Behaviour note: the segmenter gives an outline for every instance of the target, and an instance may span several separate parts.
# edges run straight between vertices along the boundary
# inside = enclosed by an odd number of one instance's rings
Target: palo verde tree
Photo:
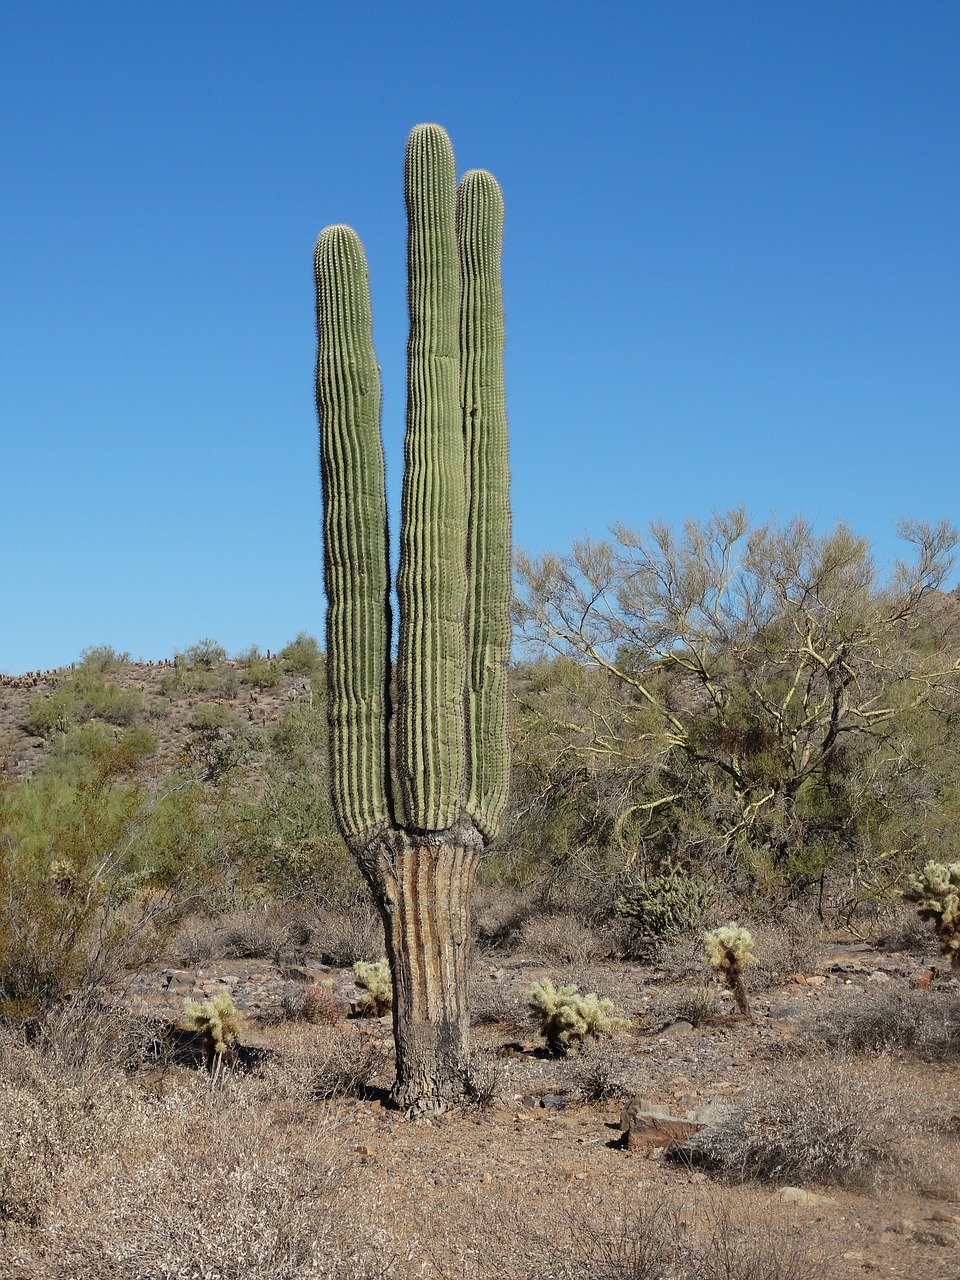
[[[580,786],[589,812],[606,821],[604,839],[627,859],[641,848],[662,859],[736,870],[758,880],[798,887],[819,881],[830,859],[858,855],[901,786],[907,737],[926,716],[955,703],[960,672],[955,643],[937,636],[937,618],[958,535],[948,524],[903,523],[900,530],[914,552],[884,578],[874,564],[868,544],[842,524],[821,536],[803,518],[751,527],[741,510],[686,523],[680,534],[660,521],[639,532],[618,524],[611,540],[581,542],[566,556],[519,557],[517,617],[534,654],[557,654],[550,673],[564,684],[559,693],[532,682],[522,699],[520,759],[533,758],[546,793],[555,774],[567,793]],[[898,835],[901,855],[916,856]]]
[[[396,670],[392,670],[389,556],[378,364],[374,353],[367,267],[361,241],[349,226],[330,226],[319,235],[315,260],[318,341],[317,390],[323,496],[332,798],[340,827],[372,891],[384,923],[393,984],[397,1075],[394,1100],[408,1112],[440,1111],[461,1093],[470,1049],[467,986],[470,940],[470,894],[481,850],[497,829],[509,784],[506,672],[510,642],[510,534],[500,266],[504,204],[496,181],[487,171],[469,171],[457,187],[452,146],[443,128],[421,124],[409,135],[405,163],[405,194],[408,222],[408,393],[397,593],[400,611]]]

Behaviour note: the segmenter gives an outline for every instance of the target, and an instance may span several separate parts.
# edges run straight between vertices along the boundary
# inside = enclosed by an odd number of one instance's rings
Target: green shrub
[[[65,733],[70,725],[74,700],[64,689],[51,694],[35,694],[28,705],[26,717],[26,727],[30,733],[45,740],[51,739],[56,732]]]
[[[316,638],[302,631],[295,640],[287,644],[280,652],[279,657],[285,670],[293,674],[312,676],[322,670],[323,656]]]
[[[282,669],[275,661],[265,659],[257,656],[248,660],[246,668],[240,678],[241,683],[251,685],[260,690],[277,687],[282,681]]]
[[[189,726],[192,730],[199,732],[215,731],[235,727],[237,722],[234,712],[228,707],[221,703],[201,703],[196,706],[190,717]]]
[[[114,671],[131,663],[131,656],[129,652],[118,652],[110,645],[104,644],[95,646],[90,646],[82,650],[80,664],[85,669],[103,674],[109,671]]]
[[[35,694],[28,707],[26,721],[28,731],[48,740],[56,733],[65,733],[73,725],[83,724],[92,719],[98,719],[119,727],[127,727],[135,723],[143,714],[142,699],[137,691],[124,689],[114,681],[106,681],[98,668],[94,666],[89,668],[82,667],[63,679],[58,689],[53,694]]]
[[[680,865],[668,863],[663,871],[650,879],[637,882],[625,890],[616,901],[616,912],[633,920],[638,933],[649,938],[670,939],[701,925],[714,900],[714,889],[708,882],[690,873]]]
[[[556,1056],[565,1056],[573,1045],[588,1038],[595,1039],[629,1025],[625,1020],[613,1016],[613,1002],[608,999],[600,999],[593,993],[581,995],[575,983],[555,988],[551,980],[546,978],[531,985],[527,997],[529,1016],[537,1022],[551,1052]]]
[[[227,658],[226,650],[214,640],[210,638],[205,638],[183,651],[182,656],[183,662],[189,667],[198,667],[208,670],[212,670]]]

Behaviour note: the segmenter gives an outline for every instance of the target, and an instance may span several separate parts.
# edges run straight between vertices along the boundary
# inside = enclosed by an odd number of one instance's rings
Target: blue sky
[[[591,0],[329,4],[324,0],[0,1],[0,428],[2,443],[0,671],[14,672],[63,664],[99,642],[155,659],[209,635],[232,651],[280,646],[301,630],[323,634],[321,519],[313,393],[312,245],[324,224],[349,221],[362,235],[370,264],[390,485],[399,500],[406,317],[402,153],[411,125],[436,120],[450,131],[461,168],[489,167],[503,185],[507,211],[504,277],[515,540],[529,550],[564,550],[581,534],[660,517],[676,522],[743,502],[756,520],[805,512],[825,530],[841,517],[872,539],[881,561],[894,554],[897,516],[956,520],[960,383],[960,7],[955,0]]]

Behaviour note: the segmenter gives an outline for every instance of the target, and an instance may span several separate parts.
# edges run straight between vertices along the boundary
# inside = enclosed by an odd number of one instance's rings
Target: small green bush
[[[282,669],[275,661],[264,659],[258,655],[248,660],[246,668],[240,678],[241,683],[251,685],[260,690],[277,687],[282,681]]]
[[[234,712],[222,703],[201,703],[193,710],[189,723],[189,727],[196,732],[206,732],[235,727],[237,721]]]
[[[128,651],[118,652],[111,645],[103,644],[89,647],[82,650],[80,664],[83,668],[103,674],[116,670],[131,663],[131,655]]]
[[[205,638],[183,651],[182,658],[187,667],[200,667],[210,671],[226,659],[227,655],[226,650],[214,640],[210,638]]]
[[[306,632],[300,632],[295,640],[287,644],[280,652],[279,657],[285,670],[293,674],[311,676],[322,670],[323,656],[317,640]]]
[[[600,999],[593,993],[581,995],[575,983],[555,988],[551,980],[546,978],[532,984],[527,995],[528,1011],[531,1018],[536,1021],[551,1053],[559,1057],[565,1056],[572,1046],[588,1038],[596,1039],[628,1025],[625,1020],[613,1016],[613,1002],[606,998]]]

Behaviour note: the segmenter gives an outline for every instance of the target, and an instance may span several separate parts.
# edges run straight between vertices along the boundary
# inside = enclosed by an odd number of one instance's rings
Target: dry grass
[[[890,1059],[866,1060],[839,1053],[790,1060],[778,1074],[764,1081],[717,1126],[702,1132],[693,1144],[697,1155],[722,1170],[742,1178],[872,1188],[893,1182],[910,1184],[921,1171],[911,1144],[914,1134],[903,1104],[909,1083]]]
[[[848,991],[838,995],[811,1025],[811,1030],[824,1044],[836,1049],[857,1053],[913,1050],[922,1057],[945,1058],[960,1052],[960,997],[954,992],[939,992],[879,986],[865,991]]]

